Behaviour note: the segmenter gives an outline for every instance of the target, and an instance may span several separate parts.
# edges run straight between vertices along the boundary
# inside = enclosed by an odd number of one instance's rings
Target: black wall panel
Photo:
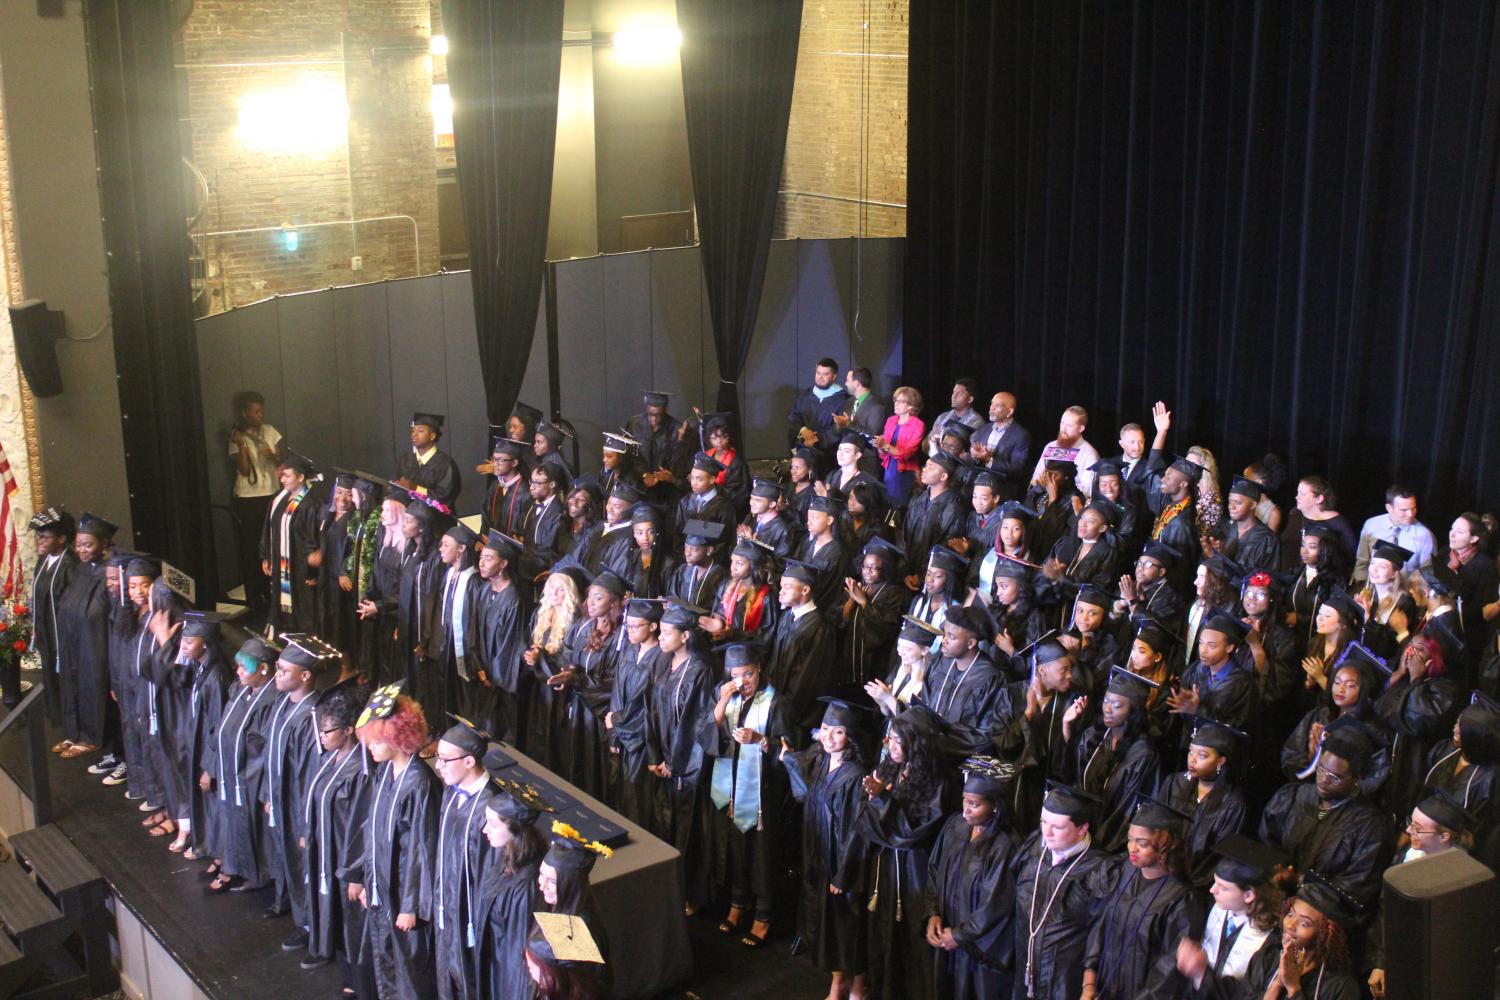
[[[341,407],[338,389],[338,354],[330,349],[330,335],[334,328],[334,297],[323,291],[275,298],[282,362],[284,405],[270,412],[279,415],[281,429],[296,428],[296,436],[289,439],[290,446],[306,455],[324,469],[343,463],[339,414]]]
[[[466,273],[440,275],[442,295],[442,324],[445,347],[447,402],[445,430],[442,446],[457,461],[463,477],[459,507],[462,512],[477,511],[485,485],[475,466],[488,460],[489,438],[479,361],[471,287]]]
[[[333,326],[325,342],[337,359],[337,391],[342,463],[347,468],[381,474],[390,472],[394,456],[390,396],[391,373],[386,282],[332,289],[328,294],[334,303]]]

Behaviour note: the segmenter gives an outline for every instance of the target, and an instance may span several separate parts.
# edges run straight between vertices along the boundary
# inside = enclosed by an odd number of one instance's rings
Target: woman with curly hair
[[[885,738],[883,756],[873,773],[863,777],[864,800],[860,805],[854,829],[864,848],[864,880],[857,880],[852,866],[833,881],[842,892],[863,891],[867,904],[865,953],[869,956],[868,976],[876,995],[885,998],[930,998],[934,996],[931,972],[932,954],[923,920],[930,849],[944,821],[947,804],[934,715],[919,707],[895,717]]]
[[[557,671],[564,648],[577,624],[581,605],[578,582],[567,572],[553,572],[546,579],[538,605],[532,615],[529,646],[521,656],[528,669],[520,672],[518,699],[523,713],[516,730],[523,735],[522,750],[545,767],[555,768],[560,758],[558,721],[564,702],[543,682]]]
[[[1189,817],[1147,796],[1140,796],[1125,838],[1129,864],[1119,872],[1112,889],[1097,909],[1084,954],[1082,1000],[1134,1000],[1156,961],[1175,950],[1179,941],[1193,930],[1192,898],[1195,891],[1186,878],[1187,854],[1184,837]]]
[[[363,859],[350,867],[348,897],[366,908],[363,954],[372,965],[380,997],[424,997],[436,995],[432,924],[436,859],[436,831],[442,786],[434,771],[420,762],[416,755],[428,741],[428,726],[420,705],[393,685],[377,691],[360,717],[356,732],[378,769],[371,776],[370,800],[363,833]]]
[[[1037,603],[1031,584],[1033,570],[1019,562],[1007,560],[997,565],[993,574],[988,612],[995,623],[995,662],[1003,668],[1010,681],[1025,679],[1029,665],[1015,655],[1040,639],[1048,630],[1046,613]]]
[[[1224,515],[1224,501],[1221,493],[1219,470],[1215,456],[1206,447],[1195,445],[1188,448],[1187,458],[1204,468],[1199,478],[1195,510],[1195,518],[1198,528],[1200,542],[1204,547],[1204,555],[1213,553],[1208,540],[1216,536]]]
[[[1281,948],[1263,947],[1250,962],[1245,981],[1255,996],[1267,1000],[1358,1000],[1363,993],[1353,974],[1346,929],[1357,922],[1356,903],[1341,890],[1322,880],[1305,880],[1295,895],[1283,902],[1281,913]]]

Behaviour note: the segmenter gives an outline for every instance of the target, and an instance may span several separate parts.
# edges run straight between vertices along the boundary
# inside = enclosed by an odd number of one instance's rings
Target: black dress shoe
[[[286,904],[276,904],[274,903],[263,911],[262,918],[267,920],[279,918],[290,914],[290,907]]]
[[[305,970],[311,970],[323,967],[332,964],[332,959],[324,957],[320,957],[309,955],[300,961],[300,967]]]
[[[282,951],[291,951],[300,950],[306,948],[309,942],[309,935],[304,931],[299,929],[281,942]]]

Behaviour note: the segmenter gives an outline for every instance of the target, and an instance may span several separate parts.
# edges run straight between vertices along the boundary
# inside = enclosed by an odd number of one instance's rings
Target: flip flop
[[[175,841],[168,845],[169,852],[176,854],[184,852],[188,847],[188,843],[185,841]]]
[[[233,889],[242,879],[237,876],[231,876],[221,873],[203,890],[206,895],[217,895]]]
[[[203,855],[198,853],[195,848],[190,846],[182,852],[185,860],[193,861],[202,860]]]
[[[211,880],[218,876],[222,870],[222,865],[215,861],[206,869],[198,873],[200,878],[207,878]]]
[[[149,835],[154,838],[159,838],[177,833],[175,826],[171,820],[163,820],[160,824],[150,829]]]

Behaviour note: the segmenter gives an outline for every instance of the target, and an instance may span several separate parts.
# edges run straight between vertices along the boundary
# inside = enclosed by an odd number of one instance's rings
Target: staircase
[[[14,835],[9,842],[16,858],[0,863],[0,979],[0,999],[63,1000],[101,996],[118,989],[119,981],[109,950],[110,914],[106,908],[107,886],[101,874],[54,824],[48,824]]]

